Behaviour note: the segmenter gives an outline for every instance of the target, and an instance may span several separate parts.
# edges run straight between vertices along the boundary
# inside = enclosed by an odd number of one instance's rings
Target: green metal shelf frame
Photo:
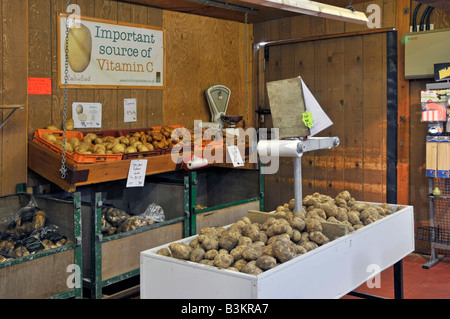
[[[191,232],[190,236],[196,235],[197,223],[197,215],[200,214],[222,209],[226,208],[240,205],[256,201],[259,201],[260,205],[260,211],[264,211],[264,177],[261,173],[260,167],[258,168],[259,176],[259,195],[255,197],[242,200],[202,209],[197,209],[197,186],[198,182],[197,175],[197,171],[188,171],[189,187],[189,201],[190,217],[189,221],[190,225],[189,227]]]
[[[76,283],[75,287],[59,294],[47,297],[46,299],[67,299],[72,298],[79,299],[83,299],[82,278],[82,257],[81,234],[81,194],[77,191],[74,195],[74,199],[73,203],[74,207],[74,243],[51,249],[45,250],[41,252],[7,261],[0,264],[0,269],[19,264],[32,260],[56,254],[65,251],[74,250],[74,261],[78,268],[78,278],[76,278]],[[15,194],[7,196],[25,195],[29,196],[30,194],[23,192],[19,192]],[[40,197],[61,201],[60,200],[45,196]],[[21,189],[22,185],[17,185],[15,189]]]
[[[91,299],[103,299],[103,288],[119,282],[140,275],[140,268],[135,269],[104,280],[102,277],[102,244],[110,241],[119,239],[176,223],[183,222],[183,236],[186,237],[190,236],[189,221],[190,217],[189,208],[189,184],[188,177],[184,176],[183,180],[170,180],[171,183],[176,183],[184,186],[184,217],[181,217],[139,228],[129,232],[103,237],[101,231],[101,213],[103,204],[101,192],[93,193],[91,203],[92,210],[91,217],[91,232],[90,237],[91,243],[90,254],[91,258],[90,263],[91,269],[89,278],[83,278],[83,286],[91,291]]]

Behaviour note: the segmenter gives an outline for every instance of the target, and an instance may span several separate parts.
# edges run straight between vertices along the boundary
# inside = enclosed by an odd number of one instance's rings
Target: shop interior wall
[[[411,147],[410,154],[410,203],[414,206],[416,227],[429,225],[429,201],[427,196],[428,192],[428,180],[425,169],[426,151],[425,141],[427,133],[427,124],[421,121],[421,113],[420,92],[426,89],[426,83],[434,83],[434,79],[423,79],[419,80],[410,80],[410,121],[411,125],[410,130],[410,143]],[[432,13],[430,21],[434,26],[435,29],[446,29],[450,28],[450,12],[439,9],[435,9]],[[428,242],[420,241],[416,241],[416,251],[428,253],[430,249]],[[417,16],[419,22],[428,5],[422,5],[419,10]],[[420,2],[412,1],[411,13]],[[442,254],[448,255],[449,251],[442,250]]]
[[[227,113],[233,115],[243,115],[245,120],[254,116],[248,110],[246,100],[247,93],[245,68],[246,62],[251,70],[251,61],[252,25],[236,22],[162,10],[155,8],[112,0],[72,0],[71,4],[79,4],[82,16],[157,26],[161,26],[165,29],[166,81],[164,89],[92,89],[88,88],[68,90],[68,117],[71,117],[71,106],[73,102],[93,102],[102,103],[102,130],[137,128],[164,125],[183,125],[189,128],[194,128],[194,120],[210,121],[210,113],[204,91],[212,85],[221,84],[230,88],[232,92]],[[57,85],[57,14],[65,11],[65,1],[57,0],[28,0],[29,30],[28,76],[33,77],[44,77],[52,79],[52,94],[44,96],[29,96],[29,115],[28,128],[30,136],[37,129],[52,124],[62,128],[64,101],[64,89]],[[137,122],[123,123],[123,102],[124,98],[137,98]],[[34,183],[39,177],[30,172],[29,185]],[[251,73],[249,77],[249,105],[251,105]],[[250,48],[247,62],[245,48],[246,42]]]
[[[0,43],[0,105],[24,105],[24,109],[15,111],[15,112],[0,130],[0,195],[13,194],[15,191],[16,184],[25,182],[27,177],[26,147],[27,135],[27,113],[26,109],[27,93],[27,67],[26,63],[27,47],[27,31],[26,2],[14,0],[0,0],[0,32],[2,36]],[[10,115],[12,110],[0,110],[0,124]]]
[[[338,148],[305,153],[302,158],[303,196],[317,192],[335,197],[340,191],[347,190],[358,200],[377,202],[386,202],[386,81],[386,34],[381,34],[331,39],[270,47],[264,77],[266,82],[301,76],[324,110],[335,124],[318,135],[320,136],[338,136],[341,142]],[[300,16],[254,24],[255,43],[285,39],[304,38],[369,30],[367,26],[358,25],[306,16]],[[293,160],[289,158],[280,158],[280,168],[277,174],[265,176],[265,204],[267,210],[273,209],[293,198]],[[368,4],[375,3],[381,7],[381,28],[389,28],[395,24],[395,4],[391,1],[373,1],[354,6],[357,10],[366,11]],[[262,93],[266,96],[259,100],[258,106],[263,109],[269,108],[267,93]],[[259,126],[271,127],[271,116],[265,116],[265,123]]]

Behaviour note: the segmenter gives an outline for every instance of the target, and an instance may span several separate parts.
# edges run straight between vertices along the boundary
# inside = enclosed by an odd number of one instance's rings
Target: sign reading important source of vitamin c
[[[164,39],[162,27],[145,26],[133,24],[123,24],[107,20],[82,17],[67,20],[65,15],[61,14],[58,20],[59,24],[59,75],[61,87],[65,82],[66,30],[68,29],[67,45],[68,69],[67,79],[69,87],[89,86],[94,87],[119,87],[128,88],[132,87],[147,88],[164,88]]]

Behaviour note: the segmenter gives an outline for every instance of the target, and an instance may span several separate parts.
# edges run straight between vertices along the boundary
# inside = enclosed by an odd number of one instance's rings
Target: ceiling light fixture
[[[369,21],[364,13],[352,10],[348,8],[343,8],[307,0],[243,0],[244,2],[283,10],[293,12],[314,16],[358,24],[365,24]]]

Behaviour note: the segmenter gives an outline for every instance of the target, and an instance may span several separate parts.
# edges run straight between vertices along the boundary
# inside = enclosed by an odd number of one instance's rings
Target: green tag
[[[312,114],[309,112],[304,112],[303,115],[303,122],[307,128],[308,126],[309,130],[313,125],[313,121]]]

